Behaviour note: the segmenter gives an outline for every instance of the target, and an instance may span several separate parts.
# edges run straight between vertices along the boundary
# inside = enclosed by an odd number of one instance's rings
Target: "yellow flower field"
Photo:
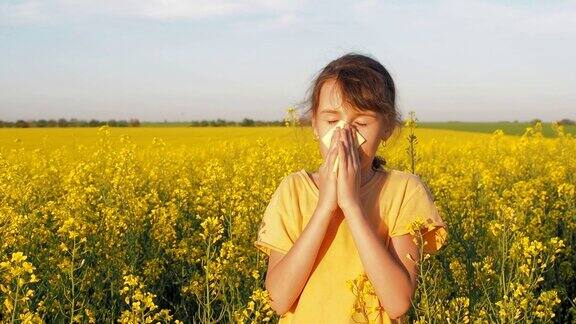
[[[263,211],[282,177],[299,169],[316,170],[322,160],[311,129],[295,126],[271,128],[141,128],[119,129],[105,127],[68,129],[0,129],[0,323],[73,322],[89,323],[112,322],[259,323],[278,319],[270,307],[264,285],[267,257],[253,246]],[[542,138],[538,124],[520,137],[452,131],[416,129],[411,141],[407,139],[414,125],[408,125],[379,155],[387,158],[387,167],[417,173],[429,186],[449,233],[447,244],[435,255],[422,254],[420,282],[409,317],[415,323],[459,323],[565,322],[576,321],[576,140],[557,126],[555,138]],[[364,276],[348,283],[352,293],[373,294]],[[370,308],[350,311],[369,315]]]

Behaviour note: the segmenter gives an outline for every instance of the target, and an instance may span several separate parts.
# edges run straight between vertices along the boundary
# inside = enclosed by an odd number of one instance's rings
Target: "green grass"
[[[525,131],[527,127],[531,127],[530,122],[460,122],[457,121],[453,122],[418,122],[418,128],[440,129],[487,133],[493,133],[495,130],[500,129],[507,135],[522,135]],[[556,137],[550,123],[543,123],[543,135],[546,137]],[[576,126],[564,126],[565,132],[576,136]]]

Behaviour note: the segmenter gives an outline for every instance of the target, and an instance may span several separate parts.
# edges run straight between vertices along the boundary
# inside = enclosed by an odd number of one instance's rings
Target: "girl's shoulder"
[[[406,171],[395,169],[386,169],[388,170],[384,171],[379,170],[379,172],[383,172],[388,173],[393,175],[398,179],[402,179],[408,181],[412,181],[417,180],[418,176],[408,171]]]
[[[388,197],[392,197],[395,199],[404,199],[419,191],[428,191],[427,186],[421,177],[408,171],[405,171],[393,169],[389,169],[385,171],[387,179],[383,185],[384,190],[382,190],[381,194]]]
[[[301,171],[303,170],[299,170],[286,174],[282,177],[278,183],[275,194],[278,195],[291,195],[294,191],[301,181],[302,176]]]
[[[392,176],[393,176],[397,183],[404,184],[410,186],[416,186],[423,185],[424,181],[419,176],[408,171],[404,171],[395,169],[389,169],[387,172]]]

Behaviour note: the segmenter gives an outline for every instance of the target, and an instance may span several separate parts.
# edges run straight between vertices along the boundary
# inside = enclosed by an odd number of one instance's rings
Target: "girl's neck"
[[[372,178],[376,175],[376,171],[375,171],[370,167],[369,167],[365,169],[367,170],[361,170],[361,181],[360,179],[361,185],[360,184],[361,188],[363,186],[372,180]]]

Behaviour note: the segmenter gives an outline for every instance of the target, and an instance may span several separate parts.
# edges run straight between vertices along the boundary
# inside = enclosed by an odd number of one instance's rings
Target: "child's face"
[[[343,102],[339,91],[335,84],[335,80],[329,80],[324,83],[320,91],[318,113],[315,120],[312,121],[315,131],[321,138],[341,120],[348,122],[350,126],[356,129],[366,140],[358,149],[359,150],[360,166],[361,170],[365,170],[371,167],[372,161],[382,139],[386,138],[384,132],[383,119],[381,115],[372,111],[361,111],[349,106]],[[321,154],[325,160],[329,148],[324,145],[320,142]]]

